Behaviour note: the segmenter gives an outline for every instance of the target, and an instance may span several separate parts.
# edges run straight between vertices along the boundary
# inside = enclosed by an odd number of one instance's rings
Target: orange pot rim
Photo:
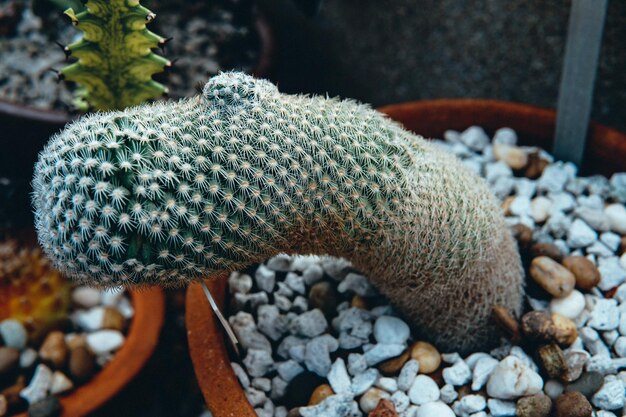
[[[478,125],[490,131],[503,127],[514,128],[523,144],[529,143],[549,149],[555,126],[556,116],[555,111],[529,105],[486,99],[441,99],[417,101],[385,106],[378,109],[411,130],[426,137],[441,137],[446,129],[462,130],[472,125]],[[186,298],[186,324],[188,332],[189,349],[197,379],[207,405],[215,417],[255,417],[256,413],[248,401],[233,371],[222,329],[213,314],[199,284],[193,284],[188,287]],[[616,130],[593,122],[589,129],[585,167],[586,171],[608,173],[626,169],[624,162],[626,158],[626,135]],[[207,283],[213,296],[222,310],[226,299],[227,274],[219,278]]]
[[[78,387],[67,394],[59,397],[62,408],[61,417],[76,417],[85,416],[97,410],[119,393],[140,372],[155,350],[164,321],[165,303],[164,293],[159,287],[150,288],[130,291],[134,313],[124,344],[115,354],[112,360],[103,368],[87,383]],[[16,415],[13,417],[27,417],[29,413],[25,412]]]

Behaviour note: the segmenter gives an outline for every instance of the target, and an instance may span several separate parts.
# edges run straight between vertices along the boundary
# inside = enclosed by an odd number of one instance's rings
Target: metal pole
[[[575,162],[578,166],[582,163],[592,104],[594,84],[601,45],[603,29],[608,0],[573,0],[570,14],[563,69],[559,91],[554,149],[554,154],[557,159]]]

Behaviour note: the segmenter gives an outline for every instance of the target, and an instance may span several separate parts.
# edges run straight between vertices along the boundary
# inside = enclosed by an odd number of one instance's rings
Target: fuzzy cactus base
[[[498,303],[519,314],[523,295],[522,272],[518,251],[494,196],[480,178],[465,169],[459,161],[370,108],[351,101],[281,94],[273,84],[238,73],[225,73],[210,79],[200,96],[176,102],[148,104],[122,111],[85,116],[51,139],[35,167],[33,200],[40,243],[57,266],[80,282],[99,285],[175,285],[244,268],[281,252],[327,254],[346,258],[367,274],[424,336],[446,349],[467,350],[483,346],[496,336],[489,319],[492,306]]]

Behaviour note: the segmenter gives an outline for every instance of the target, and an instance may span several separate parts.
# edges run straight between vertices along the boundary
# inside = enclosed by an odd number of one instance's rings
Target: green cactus
[[[33,201],[40,243],[57,266],[81,283],[103,285],[180,284],[192,279],[209,278],[262,261],[281,252],[328,254],[348,258],[356,267],[368,273],[375,285],[429,338],[442,347],[465,350],[492,340],[495,333],[488,321],[493,304],[504,305],[518,314],[522,298],[522,274],[518,252],[497,202],[482,180],[464,168],[458,160],[364,105],[350,101],[282,94],[272,84],[238,73],[224,73],[209,80],[200,96],[175,102],[155,103],[126,110],[83,117],[52,138],[41,154],[35,168]]]
[[[80,85],[75,94],[74,105],[80,110],[85,111],[91,108],[98,110],[118,110],[139,104],[149,99],[160,97],[168,91],[163,85],[152,79],[153,74],[161,72],[172,63],[151,51],[155,48],[164,45],[168,40],[146,29],[146,24],[155,18],[154,13],[139,4],[139,0],[87,0],[86,10],[77,14],[71,8],[64,12],[76,27],[85,33],[81,39],[65,47],[66,52],[79,60],[61,69],[60,75],[63,79],[75,82]]]

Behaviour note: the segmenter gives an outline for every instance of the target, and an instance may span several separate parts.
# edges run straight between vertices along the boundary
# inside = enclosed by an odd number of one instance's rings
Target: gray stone
[[[572,173],[572,165],[568,163],[558,162],[547,166],[540,177],[537,182],[538,190],[548,192],[555,193],[563,190],[566,183],[570,179],[575,176],[575,166]]]
[[[384,390],[388,392],[392,393],[398,390],[397,382],[395,378],[387,377],[381,377],[376,380],[375,385],[375,386]]]
[[[258,378],[254,378],[251,382],[251,386],[255,388],[265,392],[269,392],[271,389],[271,381],[270,379],[261,377],[256,377]]]
[[[545,225],[545,229],[551,233],[555,238],[562,238],[566,236],[568,231],[571,227],[572,223],[572,219],[560,211],[556,211],[549,217]]]
[[[292,306],[293,310],[300,312],[305,312],[309,309],[309,305],[308,300],[304,297],[300,295],[298,295],[293,301]]]
[[[28,401],[29,405],[46,398],[48,395],[48,391],[51,387],[53,374],[49,367],[43,364],[39,364],[35,370],[35,372],[31,380],[28,385],[20,391],[20,396]]]
[[[301,407],[299,409],[300,416],[305,417],[324,417],[328,416],[347,417],[350,415],[353,410],[353,404],[352,396],[348,394],[335,394],[337,395],[332,395],[326,398],[320,403],[313,406]]]
[[[284,380],[288,382],[292,380],[296,376],[305,370],[295,361],[290,359],[286,361],[276,364],[276,369],[280,377]]]
[[[375,339],[378,343],[389,344],[405,344],[410,336],[410,330],[408,325],[399,318],[390,316],[381,316],[376,320],[373,330]]]
[[[340,394],[350,392],[352,383],[345,364],[344,360],[338,357],[332,365],[328,374],[327,378],[331,387],[336,394]]]
[[[461,133],[459,139],[463,143],[471,149],[477,151],[481,151],[484,147],[488,145],[490,141],[489,138],[485,132],[482,127],[476,126],[471,126]]]
[[[278,355],[284,359],[288,359],[290,356],[289,352],[291,348],[299,345],[303,346],[307,343],[307,339],[299,337],[292,335],[287,335],[281,342],[278,346],[276,351]]]
[[[272,387],[270,395],[270,399],[277,400],[283,398],[285,394],[286,390],[288,386],[288,382],[284,381],[280,376],[275,376],[272,380]]]
[[[366,297],[375,295],[376,292],[369,282],[366,276],[352,272],[349,272],[346,276],[339,284],[337,288],[340,293],[345,293],[343,292],[349,291],[353,292],[358,295]]]
[[[472,372],[469,367],[464,361],[461,360],[456,362],[453,366],[443,369],[442,373],[444,381],[448,384],[455,386],[459,386],[463,385],[467,383],[471,380],[472,376]]]
[[[290,271],[291,267],[292,257],[286,254],[280,254],[270,258],[267,262],[267,267],[274,271],[281,272],[285,272]]]
[[[489,356],[487,356],[478,360],[472,371],[472,382],[471,389],[474,391],[479,391],[487,382],[491,374],[497,365],[499,361]]]
[[[404,392],[400,391],[397,391],[392,394],[390,399],[394,405],[395,408],[398,413],[402,413],[407,410],[410,404],[410,400],[408,396]]]
[[[294,272],[290,272],[286,274],[285,283],[295,292],[301,294],[305,294],[306,290],[304,280],[302,276]]]
[[[452,408],[457,415],[463,417],[467,417],[471,414],[479,412],[485,409],[487,403],[484,397],[480,395],[476,394],[471,394],[463,397],[458,401],[455,402]]]
[[[587,223],[591,227],[597,231],[601,232],[605,232],[610,230],[610,223],[608,218],[602,209],[603,208],[597,209],[585,207],[577,207],[574,211],[574,215],[578,217]]]
[[[302,273],[302,276],[306,285],[310,286],[322,279],[324,275],[324,271],[322,267],[318,264],[312,264],[305,269]]]
[[[589,326],[597,330],[610,330],[617,329],[620,317],[616,299],[598,299],[590,314],[590,319],[588,323]]]
[[[590,246],[586,248],[586,253],[589,254],[595,255],[599,257],[603,257],[605,258],[614,256],[614,255],[613,251],[608,248],[605,244],[600,241],[596,241]]]
[[[5,346],[20,350],[24,349],[27,343],[28,337],[26,330],[22,324],[19,321],[11,319],[4,319],[0,324],[0,334]]]
[[[263,305],[258,308],[257,314],[258,322],[258,329],[264,334],[274,341],[278,341],[288,329],[288,322],[287,318],[279,313],[278,308],[274,305]]]
[[[493,417],[511,417],[516,415],[516,403],[511,401],[506,401],[495,399],[490,399],[486,402],[488,403],[488,407]]]
[[[602,258],[598,259],[598,269],[601,276],[601,280],[597,285],[601,290],[605,291],[618,286],[626,280],[626,269],[622,268],[619,262],[619,258],[615,256],[616,257]]]
[[[593,395],[591,402],[597,407],[604,410],[615,410],[624,407],[626,397],[624,390],[624,386],[621,381],[616,379],[608,382],[605,378],[605,382],[601,389]]]
[[[440,393],[439,389],[435,381],[431,378],[425,375],[418,375],[414,381],[408,392],[408,395],[412,403],[418,405],[422,405],[427,403],[436,401],[439,399]]]
[[[501,178],[506,178],[510,179],[511,189],[512,189],[516,181],[512,179],[513,173],[510,167],[506,163],[502,161],[495,162],[486,164],[485,169],[485,177],[488,182],[494,185],[496,181]]]
[[[251,306],[249,307],[253,310],[257,309],[261,305],[269,303],[268,293],[262,291],[261,292],[245,294],[239,293],[234,293],[234,298],[237,309],[241,310],[245,308],[247,304]]]
[[[357,396],[362,394],[371,388],[374,384],[379,376],[379,371],[373,368],[371,368],[355,376],[352,380],[351,391],[354,396]]]
[[[245,390],[245,394],[248,401],[252,407],[262,406],[267,400],[267,398],[264,392],[260,390],[251,387]]]
[[[616,252],[617,251],[619,247],[621,242],[621,238],[618,234],[611,232],[605,232],[600,235],[600,241],[605,244],[608,248],[614,252]]]
[[[269,351],[260,349],[249,349],[243,361],[243,363],[247,370],[248,374],[253,377],[258,377],[262,376],[266,374],[274,368],[274,362]]]
[[[379,363],[383,361],[397,356],[401,354],[405,349],[404,345],[394,344],[382,344],[378,343],[364,354],[368,367]]]
[[[589,246],[597,240],[598,236],[597,234],[587,223],[580,219],[575,219],[567,235],[567,244],[572,248],[581,248]]]
[[[577,204],[576,200],[573,195],[567,192],[556,192],[554,193],[549,193],[548,198],[553,202],[551,210],[553,212],[561,211],[562,212],[568,212],[574,208]]]
[[[255,280],[258,288],[270,294],[273,290],[276,282],[276,276],[275,271],[269,268],[265,264],[260,264],[255,272]]]
[[[262,349],[271,352],[271,345],[267,337],[259,332],[256,327],[253,316],[245,312],[240,311],[234,316],[229,317],[229,322],[239,341],[244,349]]]
[[[250,275],[239,272],[232,272],[229,277],[228,282],[229,288],[231,293],[240,293],[245,294],[249,293],[251,289],[253,284],[252,279]]]
[[[367,369],[367,364],[365,358],[362,354],[358,353],[350,353],[348,356],[348,361],[347,368],[349,373],[354,376],[363,372]]]
[[[240,383],[244,389],[248,388],[250,385],[250,380],[247,374],[243,368],[237,363],[235,362],[231,362],[231,368],[232,366],[234,372]]]
[[[458,398],[458,394],[453,386],[449,384],[445,384],[440,390],[440,400],[447,404],[451,404]]]
[[[309,337],[314,337],[322,334],[328,326],[328,324],[324,315],[320,309],[314,309],[301,314],[294,320],[289,323],[289,328],[292,333]]]
[[[502,127],[495,131],[492,142],[494,144],[517,145],[517,136],[516,132],[512,129],[508,127]]]
[[[331,367],[330,353],[338,348],[338,342],[331,336],[325,335],[314,338],[306,344],[304,359],[305,365],[309,371],[313,372],[325,378]]]
[[[611,190],[610,192],[611,196],[617,201],[621,203],[626,203],[626,173],[616,173],[611,176],[610,182]]]
[[[416,377],[419,370],[419,362],[414,359],[409,359],[403,366],[400,371],[398,378],[398,388],[403,391],[407,391],[413,383]]]

